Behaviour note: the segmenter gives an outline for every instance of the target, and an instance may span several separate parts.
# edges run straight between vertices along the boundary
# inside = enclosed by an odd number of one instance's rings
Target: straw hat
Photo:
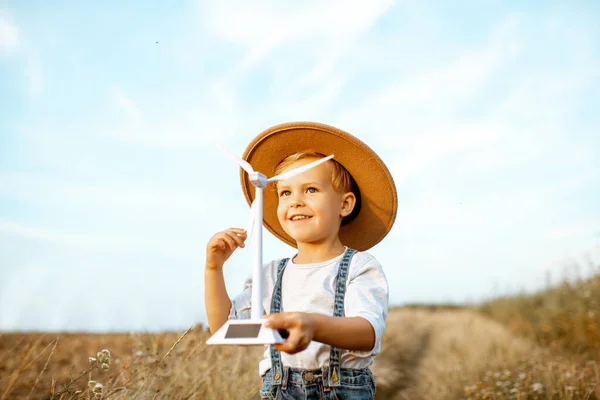
[[[377,154],[359,139],[337,128],[320,123],[308,122],[292,122],[274,126],[260,133],[247,147],[242,157],[257,170],[268,176],[273,176],[275,168],[283,159],[292,154],[303,151],[317,152],[326,155],[334,154],[334,159],[348,170],[358,186],[360,199],[360,209],[354,220],[340,227],[340,240],[346,246],[362,251],[369,249],[382,240],[390,230],[395,220],[397,209],[397,193],[391,174]],[[276,192],[267,188],[264,192],[264,202],[263,218],[265,227],[274,235],[289,245],[296,247],[296,243],[282,228],[277,217],[278,196]],[[256,191],[243,169],[240,173],[243,193],[249,204],[253,201]]]

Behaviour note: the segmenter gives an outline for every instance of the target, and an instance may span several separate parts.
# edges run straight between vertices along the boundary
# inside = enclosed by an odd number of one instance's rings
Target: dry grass
[[[79,380],[71,384],[67,391],[55,398],[66,399],[86,399],[93,398],[88,382],[92,380],[104,385],[102,398],[119,399],[242,399],[255,398],[260,384],[257,369],[257,363],[263,350],[256,347],[222,347],[206,346],[205,341],[210,335],[199,326],[193,328],[165,358],[166,354],[181,337],[181,333],[137,334],[36,334],[4,333],[0,338],[0,398],[13,399],[27,399],[35,379],[40,379],[31,398],[50,399],[58,394],[66,385],[89,369],[89,359],[102,349],[110,349],[112,361],[109,369],[105,371],[96,368]],[[49,350],[46,346],[54,341],[58,335],[60,338],[46,372],[41,375]]]
[[[390,310],[381,352],[372,367],[378,383],[378,399],[600,399],[598,308],[600,292],[600,276],[589,280],[564,284],[557,288],[533,295],[499,299],[476,308],[405,307]],[[154,334],[84,334],[0,333],[0,399],[92,399],[256,399],[260,383],[256,366],[262,354],[263,347],[206,347],[207,332],[197,326],[188,331]],[[111,361],[107,371],[101,370],[99,361],[88,360],[104,348],[110,349]],[[102,384],[95,397],[89,380]]]
[[[479,311],[507,326],[521,338],[527,338],[544,350],[541,355],[526,358],[516,365],[507,365],[505,369],[489,370],[472,385],[465,389],[470,398],[505,398],[600,399],[600,304],[600,273],[588,279],[566,280],[559,286],[535,293],[497,299],[478,307]]]
[[[580,279],[573,281],[564,281],[561,285],[530,295],[525,294],[511,297],[497,299],[478,307],[482,312],[507,325],[515,332],[533,338],[540,345],[581,355],[600,356],[600,273],[588,279]]]

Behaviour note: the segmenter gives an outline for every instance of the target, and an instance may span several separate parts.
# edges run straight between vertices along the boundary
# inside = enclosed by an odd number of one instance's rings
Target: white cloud
[[[352,39],[371,27],[376,20],[395,3],[389,0],[379,0],[366,3],[358,0],[346,1],[339,0],[326,2],[314,1],[296,3],[280,2],[267,0],[250,3],[239,0],[230,0],[211,3],[202,18],[209,26],[213,33],[222,39],[246,46],[255,51],[261,48],[263,53],[279,43],[290,42],[300,39],[314,38],[344,42]]]
[[[118,210],[126,210],[130,213],[148,213],[153,215],[186,216],[202,217],[206,215],[209,208],[217,205],[220,200],[206,196],[208,190],[198,185],[195,190],[176,190],[166,187],[127,183],[91,183],[82,181],[48,178],[35,175],[14,173],[0,175],[0,192],[4,198],[10,198],[25,201],[31,204],[61,206],[75,209],[82,208],[95,211],[102,210],[106,212]]]
[[[442,135],[445,129],[440,130],[437,125],[447,126],[449,117],[454,119],[460,107],[481,95],[482,88],[504,64],[518,56],[520,49],[520,44],[514,33],[519,29],[519,17],[510,16],[492,30],[489,35],[489,43],[485,48],[476,50],[466,49],[447,64],[433,67],[424,71],[397,78],[382,89],[367,98],[360,106],[346,112],[338,118],[342,124],[349,126],[368,126],[370,130],[389,131],[390,127],[401,125],[404,131],[410,129],[412,138],[421,133],[423,129],[430,130],[432,121],[439,121],[434,128]],[[385,136],[396,141],[402,134],[389,135]],[[385,117],[373,119],[373,115]]]
[[[20,30],[14,22],[10,14],[0,10],[0,52],[9,52],[21,50],[25,47],[26,57],[24,73],[27,84],[27,91],[31,97],[35,97],[39,95],[43,88],[43,77],[42,70],[38,55],[26,48],[31,46],[23,46]]]
[[[143,234],[140,229],[130,229],[113,223],[112,229],[97,231],[92,228],[83,226],[76,230],[60,230],[55,228],[31,225],[7,220],[0,220],[0,233],[37,241],[41,241],[67,249],[88,252],[97,252],[113,254],[131,254],[138,255],[143,253],[163,256],[176,260],[190,260],[195,258],[195,254],[190,250],[197,247],[197,241],[190,237],[186,237],[182,234],[175,238],[164,234],[162,230],[169,227],[162,224],[153,226],[158,232],[147,232]]]
[[[389,0],[375,0],[367,3],[355,0],[347,1],[338,0],[327,2],[312,1],[308,2],[280,2],[267,0],[250,3],[238,0],[229,0],[212,3],[202,9],[202,19],[212,34],[222,40],[241,46],[245,55],[221,78],[231,86],[251,68],[260,62],[274,49],[295,47],[298,51],[302,50],[299,56],[306,58],[324,49],[329,53],[336,53],[372,27],[376,20],[388,11],[396,2]],[[319,74],[319,69],[329,69],[324,64],[308,75]]]
[[[417,174],[425,168],[433,164],[440,164],[445,157],[461,152],[466,154],[475,153],[479,148],[491,147],[493,142],[507,131],[500,125],[478,122],[480,123],[439,125],[435,127],[429,127],[427,132],[421,132],[414,141],[405,151],[406,157],[400,157],[398,161],[391,163],[389,167],[393,174],[397,184],[401,185],[407,179]]]
[[[0,52],[6,51],[7,52],[16,50],[18,48],[20,40],[19,28],[15,25],[10,15],[7,13],[0,10]]]
[[[202,228],[210,218],[213,210],[223,207],[232,207],[228,197],[217,194],[209,187],[203,187],[200,181],[191,188],[181,189],[179,182],[172,185],[157,180],[147,184],[125,184],[122,179],[115,178],[113,182],[96,183],[52,178],[23,174],[4,174],[0,179],[0,197],[21,203],[40,214],[62,216],[48,219],[44,224],[29,219],[9,218],[0,219],[0,232],[35,240],[39,240],[71,249],[84,251],[133,254],[161,254],[172,258],[189,260],[195,257],[198,241],[205,238]],[[242,198],[236,197],[239,213],[232,212],[227,216],[234,221],[247,221]],[[208,177],[204,182],[212,181],[213,177]]]
[[[235,131],[244,125],[243,121],[238,118],[234,118],[233,101],[232,93],[217,82],[210,82],[206,91],[202,93],[199,100],[192,102],[180,102],[175,99],[170,100],[167,107],[162,103],[158,104],[144,101],[141,95],[135,96],[116,86],[109,90],[109,97],[112,104],[117,106],[119,113],[103,124],[98,124],[94,127],[86,131],[90,133],[120,141],[133,143],[153,148],[188,149],[195,148],[199,150],[213,149],[213,139],[218,138],[224,141],[231,137]]]

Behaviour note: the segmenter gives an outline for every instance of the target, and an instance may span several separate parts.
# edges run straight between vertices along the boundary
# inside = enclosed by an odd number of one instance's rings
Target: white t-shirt
[[[344,305],[344,317],[363,317],[372,324],[375,334],[375,345],[371,351],[357,351],[341,350],[340,362],[342,368],[352,368],[359,369],[367,367],[372,363],[373,358],[380,350],[380,344],[388,311],[389,292],[387,280],[380,264],[373,256],[365,252],[357,252],[353,257],[349,266]],[[343,254],[335,258],[321,263],[305,264],[296,264],[290,258],[283,274],[281,312],[312,312],[333,316],[335,292],[335,279]],[[281,353],[281,361],[284,366],[306,369],[314,369],[329,365],[330,346],[318,342],[312,341],[304,351],[295,354]],[[245,281],[243,292],[233,299],[229,319],[249,319],[251,314],[251,277]],[[271,298],[277,278],[277,270],[281,260],[275,260],[263,265],[263,309],[266,315],[270,310]],[[270,351],[267,345],[263,360],[259,363],[259,372],[262,377],[271,367]]]

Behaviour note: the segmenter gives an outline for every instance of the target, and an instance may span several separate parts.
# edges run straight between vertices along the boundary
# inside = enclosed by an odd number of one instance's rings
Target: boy
[[[390,230],[396,216],[397,200],[393,179],[381,159],[361,141],[347,133],[333,127],[322,124],[303,122],[282,124],[266,130],[251,142],[243,156],[257,171],[277,174],[306,164],[333,153],[334,158],[290,179],[278,182],[275,190],[264,190],[264,225],[274,235],[299,250],[292,259],[275,260],[263,266],[263,308],[268,311],[266,326],[286,330],[289,334],[285,343],[269,346],[259,366],[259,372],[263,379],[261,398],[295,398],[374,399],[375,383],[369,366],[379,350],[388,308],[388,284],[380,264],[365,251],[383,239]],[[214,332],[230,318],[250,318],[251,282],[247,282],[243,292],[231,301],[225,287],[222,270],[223,265],[237,247],[244,247],[246,232],[236,227],[214,234],[207,244],[205,279],[205,302],[210,331]],[[243,170],[241,174],[243,192],[250,203],[254,199],[253,187]]]

